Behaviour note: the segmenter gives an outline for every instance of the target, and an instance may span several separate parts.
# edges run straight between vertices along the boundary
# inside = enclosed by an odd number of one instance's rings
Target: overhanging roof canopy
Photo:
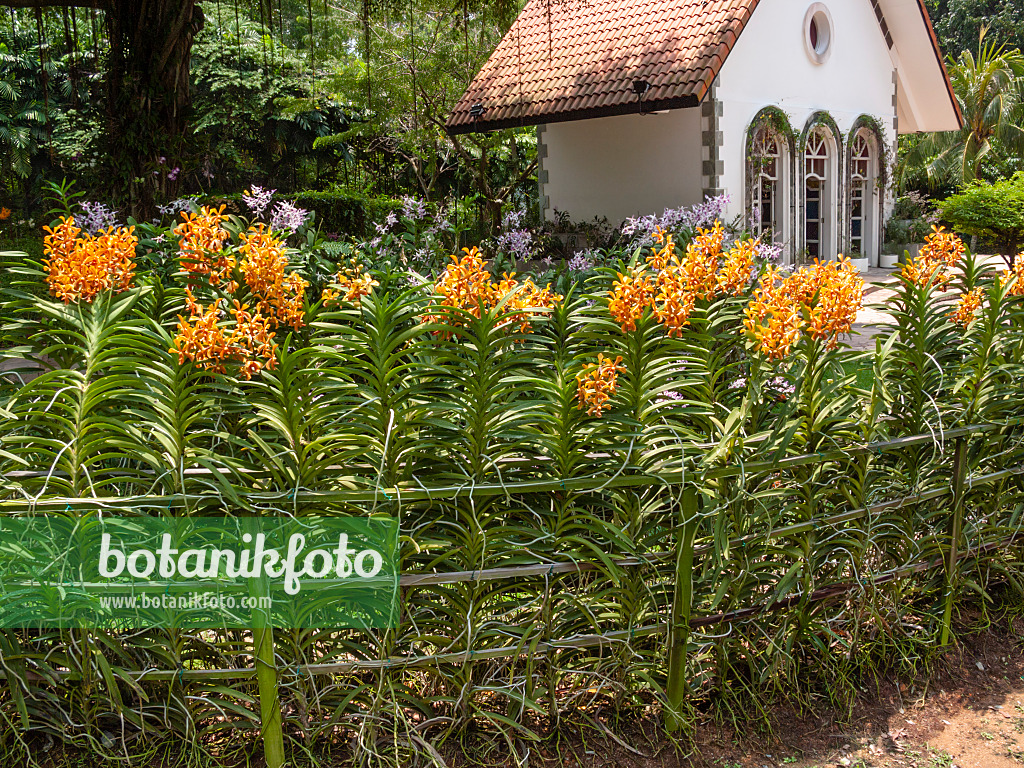
[[[446,126],[451,134],[466,133],[699,105],[758,5],[757,0],[531,0],[453,109]],[[960,119],[923,0],[875,0],[887,20],[895,48],[894,61],[900,56],[901,130],[946,130],[958,127]]]
[[[897,114],[900,133],[956,130],[962,126],[962,117],[943,60],[939,44],[922,0],[876,0],[878,7],[886,22],[892,38],[891,54],[897,71]]]

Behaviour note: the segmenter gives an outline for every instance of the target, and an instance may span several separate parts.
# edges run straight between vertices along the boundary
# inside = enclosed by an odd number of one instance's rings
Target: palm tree
[[[1017,49],[1006,51],[1005,46],[985,43],[985,29],[980,35],[977,55],[965,50],[950,68],[950,78],[964,121],[961,130],[928,134],[912,145],[901,164],[901,179],[923,171],[932,185],[952,184],[958,186],[977,180],[982,162],[988,157],[995,159],[1006,154],[1021,156],[1024,152],[1024,129],[1020,125],[1024,110],[1024,56]]]
[[[0,180],[10,186],[15,179],[25,179],[31,174],[34,155],[46,140],[46,121],[43,96],[36,88],[40,67],[38,59],[7,44],[7,40],[0,40]],[[52,78],[57,72],[51,60],[45,66],[47,74]]]

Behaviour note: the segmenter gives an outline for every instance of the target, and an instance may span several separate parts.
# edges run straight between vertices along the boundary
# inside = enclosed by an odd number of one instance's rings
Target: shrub
[[[939,208],[942,218],[958,231],[983,238],[991,242],[1009,265],[1024,241],[1024,173],[1018,172],[1011,178],[992,183],[976,181],[960,193],[952,195],[940,203]]]
[[[929,200],[917,192],[911,192],[896,199],[885,229],[885,242],[897,244],[910,243],[920,243],[931,231],[931,227],[937,222],[937,218],[932,211]]]
[[[323,231],[357,237],[368,236],[374,222],[384,219],[388,213],[401,208],[401,202],[388,198],[373,198],[345,191],[318,191],[308,190],[296,193],[288,197],[298,206],[316,212],[316,220]]]

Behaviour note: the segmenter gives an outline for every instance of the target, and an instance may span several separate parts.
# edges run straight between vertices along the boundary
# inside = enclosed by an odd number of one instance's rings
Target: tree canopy
[[[988,39],[998,45],[1004,45],[1009,49],[1019,49],[1024,47],[1024,0],[927,0],[928,9],[944,52],[949,59],[956,61],[964,51],[976,52],[981,34],[984,30]]]
[[[951,224],[956,230],[985,239],[993,244],[1012,268],[1014,258],[1024,243],[1024,173],[1017,173],[1011,178],[991,183],[978,181],[968,186],[960,193],[952,195],[940,204],[939,210],[943,219]]]

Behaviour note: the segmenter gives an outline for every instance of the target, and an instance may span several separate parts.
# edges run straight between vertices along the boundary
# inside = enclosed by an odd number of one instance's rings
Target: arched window
[[[830,255],[831,247],[831,231],[829,223],[829,211],[831,200],[831,158],[830,145],[823,129],[815,129],[808,135],[804,157],[804,181],[805,189],[804,212],[804,246],[809,259],[822,259]]]
[[[850,244],[849,249],[851,258],[875,258],[875,175],[875,164],[872,143],[863,131],[856,135],[851,147],[850,220]]]
[[[768,242],[782,238],[784,207],[782,203],[783,181],[783,154],[778,137],[768,130],[761,130],[755,143],[753,160],[752,221],[753,233]]]
[[[745,159],[746,173],[746,211],[751,232],[766,244],[773,244],[788,257],[792,252],[788,244],[793,241],[792,179],[794,171],[792,164],[792,144],[788,136],[792,131],[785,116],[775,108],[767,107],[756,115],[748,130],[748,153]]]

